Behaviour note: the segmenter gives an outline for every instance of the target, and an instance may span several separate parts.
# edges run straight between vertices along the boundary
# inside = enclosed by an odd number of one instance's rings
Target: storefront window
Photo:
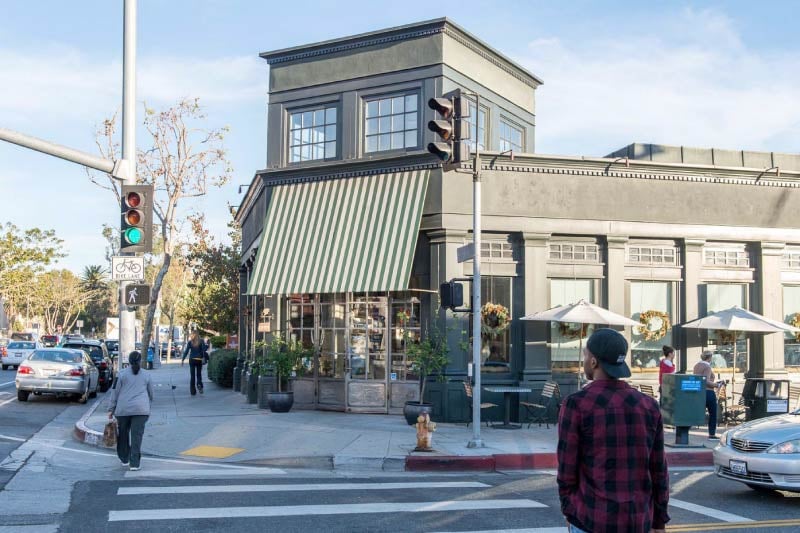
[[[631,281],[630,286],[630,301],[631,319],[643,322],[647,325],[632,328],[631,347],[631,366],[633,371],[648,372],[657,372],[663,345],[672,345],[673,299],[673,284],[669,282],[649,282]]]
[[[344,373],[346,353],[346,324],[345,319],[346,311],[345,294],[322,294],[320,298],[319,361],[319,377],[336,378],[344,378]]]
[[[351,372],[351,378],[356,379],[384,380],[386,375],[387,344],[386,340],[388,311],[388,298],[384,296],[378,296],[366,294],[355,294],[352,301],[349,305],[349,318],[350,322],[349,339],[349,352]]]
[[[300,295],[292,295],[287,298],[288,302],[288,325],[289,339],[297,341],[301,341],[304,347],[310,348],[314,347],[315,328],[314,317],[314,305],[313,296],[305,294]],[[303,359],[296,369],[296,377],[313,376],[314,370],[314,357],[310,356]]]
[[[407,343],[420,341],[420,300],[409,293],[398,293],[392,298],[391,311],[391,340],[392,366],[390,379],[401,380],[415,380],[419,378],[411,369],[412,362],[405,353]]]
[[[497,335],[481,334],[481,345],[482,373],[501,373],[510,371],[511,338],[510,327]],[[481,276],[481,295],[482,305],[489,303],[500,304],[508,309],[513,317],[511,284],[512,278],[495,276]],[[468,290],[464,293],[465,302],[471,301],[471,295]],[[472,339],[472,331],[471,326],[467,335],[470,343]],[[472,315],[469,315],[469,324],[472,324]]]
[[[731,333],[715,330],[708,330],[708,349],[712,350],[713,354],[711,362],[712,367],[722,369],[731,369],[735,367],[737,372],[746,372],[747,350],[747,341],[740,332],[735,339]],[[706,291],[706,308],[703,316],[735,306],[746,308],[746,285],[738,284],[709,283],[705,285]],[[734,366],[734,350],[736,354],[736,363]]]
[[[580,347],[591,332],[593,326],[587,325],[551,322],[551,330],[549,347],[551,355],[552,373],[557,374],[576,374],[581,370],[583,358],[580,352]],[[595,281],[588,279],[550,279],[550,307],[575,303],[582,299],[594,304],[595,298]]]
[[[784,322],[791,324],[795,321],[795,316],[800,317],[800,286],[783,286],[783,308]],[[784,340],[784,363],[786,368],[796,371],[800,371],[800,341],[797,334],[786,332]]]

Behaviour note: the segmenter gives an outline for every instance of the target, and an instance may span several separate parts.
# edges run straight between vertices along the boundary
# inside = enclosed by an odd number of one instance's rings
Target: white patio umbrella
[[[734,350],[731,387],[731,401],[733,404],[737,355],[738,348],[736,338],[739,333],[765,333],[787,332],[798,333],[800,329],[773,319],[768,318],[738,306],[734,306],[728,309],[716,312],[706,316],[680,325],[681,328],[692,329],[722,330],[734,332]]]
[[[596,324],[622,326],[641,326],[641,323],[581,299],[576,303],[559,306],[543,311],[534,313],[521,317],[521,320],[540,321],[548,321],[568,323],[580,323],[582,328],[583,324]],[[577,374],[578,385],[580,388],[580,361],[582,349],[582,335],[579,335],[579,341],[578,360],[579,370]]]

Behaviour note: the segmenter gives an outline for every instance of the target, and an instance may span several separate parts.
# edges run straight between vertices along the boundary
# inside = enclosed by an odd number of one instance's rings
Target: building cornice
[[[434,169],[441,168],[441,162],[427,155],[412,159],[406,156],[375,161],[351,161],[309,168],[291,168],[273,169],[260,171],[257,175],[267,187],[280,185],[304,183],[334,179],[339,179],[381,174]]]
[[[543,81],[448,19],[441,18],[408,25],[311,44],[258,54],[271,65],[307,59],[400,41],[413,39],[442,33],[455,40],[494,65],[527,85],[535,88],[543,84]]]

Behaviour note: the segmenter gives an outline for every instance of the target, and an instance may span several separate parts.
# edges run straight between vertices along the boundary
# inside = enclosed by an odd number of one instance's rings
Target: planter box
[[[264,409],[269,409],[267,398],[269,393],[276,391],[274,376],[261,376],[258,378],[257,393],[257,403],[259,408]]]

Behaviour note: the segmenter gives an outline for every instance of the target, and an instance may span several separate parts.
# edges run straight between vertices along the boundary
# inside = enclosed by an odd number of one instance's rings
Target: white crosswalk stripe
[[[255,467],[251,468],[243,467],[226,469],[214,467],[215,468],[177,469],[161,469],[157,470],[145,469],[137,471],[126,471],[123,477],[132,479],[153,478],[180,479],[227,477],[281,475],[286,474],[286,471],[278,468],[260,467]]]
[[[268,492],[346,490],[394,490],[420,488],[485,488],[490,486],[479,482],[391,482],[387,483],[340,483],[294,484],[260,485],[256,484],[248,485],[211,485],[203,486],[199,485],[185,486],[146,486],[122,487],[118,489],[118,495],[171,494],[196,494],[209,493],[216,494],[226,492]]]

